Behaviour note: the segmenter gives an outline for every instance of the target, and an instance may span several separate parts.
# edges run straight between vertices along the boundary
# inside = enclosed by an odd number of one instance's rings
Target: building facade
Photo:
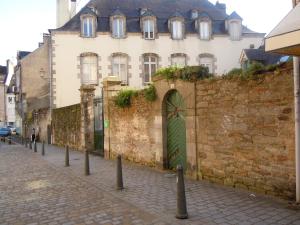
[[[251,46],[258,48],[261,44],[264,34],[254,32],[242,25],[242,18],[235,12],[228,16],[226,12],[226,5],[218,3],[213,4],[206,0],[191,0],[161,1],[147,0],[143,1],[129,0],[118,2],[106,0],[92,0],[71,19],[61,27],[51,31],[51,48],[52,100],[53,108],[58,108],[79,103],[80,99],[79,87],[83,84],[91,84],[96,86],[95,96],[101,96],[101,80],[108,76],[117,77],[122,81],[122,85],[137,88],[142,88],[150,83],[152,75],[161,67],[195,65],[203,65],[209,68],[210,72],[216,75],[222,75],[235,67],[239,67],[239,58],[242,50]]]
[[[48,126],[50,123],[50,111],[49,113],[50,94],[49,63],[50,65],[49,56],[49,35],[44,33],[43,39],[43,43],[40,43],[38,48],[34,51],[30,53],[24,52],[18,52],[18,63],[15,70],[16,88],[16,98],[17,124],[22,127],[18,127],[22,132],[22,136],[29,136],[33,127],[36,131],[42,140],[47,140],[48,134]]]
[[[6,90],[5,83],[5,79],[7,72],[7,67],[5,66],[0,66],[0,125],[1,127],[5,125],[5,94]]]

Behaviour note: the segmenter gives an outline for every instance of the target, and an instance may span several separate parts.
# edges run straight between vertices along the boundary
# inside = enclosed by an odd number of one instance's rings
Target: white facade
[[[236,67],[240,67],[239,62],[240,53],[243,49],[253,45],[257,48],[261,45],[263,38],[263,34],[244,34],[240,41],[232,41],[229,35],[215,35],[209,40],[200,40],[199,34],[187,34],[183,40],[173,40],[169,34],[158,34],[157,38],[153,40],[145,40],[141,33],[128,33],[126,38],[118,39],[112,38],[111,33],[107,32],[98,32],[95,38],[85,38],[81,37],[79,32],[52,31],[52,68],[53,106],[58,108],[79,103],[80,99],[79,89],[81,84],[81,55],[87,53],[97,54],[98,58],[98,87],[96,90],[96,96],[100,94],[100,89],[102,78],[112,75],[112,55],[117,54],[127,55],[128,61],[127,69],[128,77],[128,85],[133,88],[143,88],[145,84],[143,81],[143,54],[152,53],[158,56],[158,68],[171,66],[172,62],[171,54],[180,54],[186,56],[186,64],[190,66],[195,65],[200,65],[202,57],[206,58],[211,56],[213,64],[211,69],[214,74],[221,75]]]

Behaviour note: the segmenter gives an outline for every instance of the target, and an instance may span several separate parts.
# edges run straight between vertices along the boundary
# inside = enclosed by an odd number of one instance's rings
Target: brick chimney
[[[292,0],[293,4],[293,7],[295,7],[299,2],[300,4],[300,0]]]
[[[71,0],[70,16],[70,18],[71,18],[76,15],[76,0]]]

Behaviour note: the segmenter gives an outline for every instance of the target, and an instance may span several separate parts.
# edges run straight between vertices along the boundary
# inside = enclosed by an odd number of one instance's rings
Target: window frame
[[[143,80],[144,84],[150,84],[152,81],[152,76],[157,72],[158,68],[158,62],[159,58],[158,55],[151,53],[147,54],[144,54],[143,57]],[[148,70],[149,72],[148,77],[149,75],[149,79],[147,82],[146,79],[146,66],[148,66]],[[155,67],[155,71],[153,73],[152,69],[152,65],[156,66]],[[146,62],[146,57],[149,57],[149,60],[147,61]],[[152,62],[152,59],[153,57],[155,62]]]
[[[94,53],[84,53],[80,55],[80,76],[81,84],[84,85],[98,85],[99,72],[98,69],[98,55]],[[90,62],[84,61],[89,58],[93,58],[94,62],[92,62],[92,59]],[[90,72],[87,77],[85,77],[86,71],[86,70],[90,70]],[[95,68],[91,68],[93,64]],[[86,68],[87,64],[89,68]],[[93,70],[95,71],[92,71]],[[93,74],[94,73],[96,74]]]
[[[207,41],[211,39],[211,32],[212,34],[211,29],[212,29],[211,26],[211,21],[208,19],[201,19],[200,21],[199,19],[198,26],[199,36],[201,40],[205,40]],[[206,25],[206,27],[201,25],[204,24]],[[204,29],[207,29],[205,33]]]
[[[121,39],[126,37],[126,20],[125,16],[112,16],[111,19],[111,34],[113,38]],[[115,25],[115,21],[120,21],[118,22],[117,23],[117,31],[115,34],[115,29],[114,31]],[[123,32],[120,32],[121,31]]]
[[[92,15],[82,15],[81,18],[81,37],[86,38],[94,38],[96,35],[96,26],[97,28],[96,21],[96,17]],[[85,27],[86,23],[87,25],[87,33],[84,32],[86,32]]]
[[[216,62],[214,55],[207,53],[203,53],[205,54],[200,54],[199,57],[199,65],[202,66],[208,67],[209,71],[209,73],[214,74],[215,72],[215,60]],[[209,58],[209,63],[205,62],[206,60],[207,62]],[[202,60],[204,60],[204,63],[203,62]],[[209,65],[209,66],[206,65],[210,64]]]
[[[152,18],[146,18],[142,20],[143,28],[143,38],[146,40],[154,40],[155,38],[156,33],[156,29],[155,20]],[[152,26],[153,31],[151,31],[151,24]],[[147,24],[147,25],[144,24],[148,23]],[[151,35],[152,32],[152,37]]]
[[[233,41],[240,41],[242,37],[242,25],[240,20],[231,20],[229,21],[228,22],[228,27],[230,38]],[[237,30],[235,30],[239,33],[235,36],[235,35],[233,27],[235,25],[237,26],[235,26]]]
[[[115,53],[116,54],[112,54],[111,59],[111,72],[112,76],[116,76],[121,80],[121,84],[124,85],[128,85],[129,80],[128,71],[128,58],[127,54]],[[124,69],[125,75],[125,79],[122,79],[121,68],[121,58],[124,59],[125,59],[125,71]],[[115,74],[114,71],[114,66],[115,64],[118,65],[118,74]],[[117,63],[115,63],[117,58],[119,59]]]
[[[171,66],[178,67],[183,67],[187,66],[187,55],[183,53],[174,53],[176,54],[171,54]],[[178,65],[174,63],[174,59],[178,58],[180,57],[184,58],[184,65]]]

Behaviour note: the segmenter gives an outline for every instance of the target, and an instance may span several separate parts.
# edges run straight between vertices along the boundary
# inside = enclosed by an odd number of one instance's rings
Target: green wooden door
[[[176,165],[181,164],[185,170],[186,168],[186,137],[185,114],[185,110],[184,101],[181,95],[177,91],[173,91],[168,97],[166,101],[167,115],[167,148],[168,168],[174,170],[178,166]]]
[[[96,153],[102,156],[104,155],[104,138],[103,119],[103,114],[102,105],[103,103],[102,98],[98,98],[94,100],[94,117],[95,115],[94,122],[94,137],[95,149],[95,153]]]

